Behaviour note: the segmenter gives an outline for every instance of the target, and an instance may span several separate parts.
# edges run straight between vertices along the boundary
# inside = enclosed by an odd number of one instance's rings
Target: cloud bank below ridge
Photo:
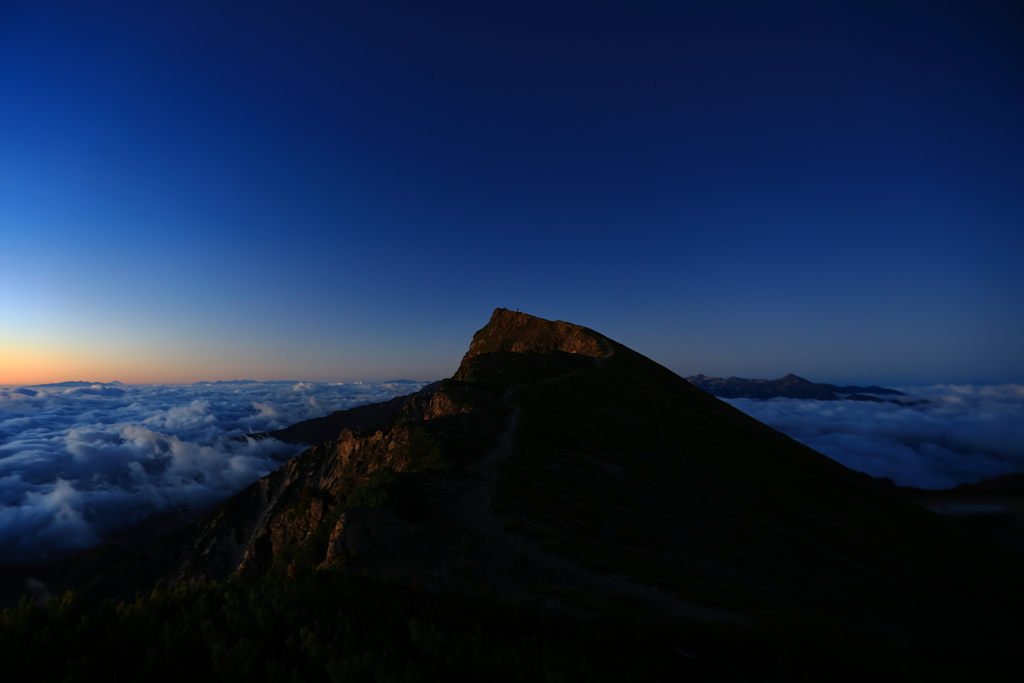
[[[0,388],[0,556],[6,561],[36,562],[105,542],[129,540],[143,528],[156,533],[172,529],[264,476],[303,448],[271,440],[234,440],[239,435],[280,429],[298,421],[416,391],[427,383],[402,381],[385,383],[321,384],[304,382],[230,383],[160,386],[93,385],[89,386]]]
[[[259,479],[302,448],[272,440],[234,440],[239,435],[283,428],[301,420],[366,403],[382,401],[420,389],[426,382],[332,384],[267,382],[153,386],[96,385],[69,387],[0,388],[0,556],[7,561],[35,562],[111,541],[124,541],[170,530]],[[903,387],[905,404],[847,401],[723,399],[743,411],[849,467],[905,485],[936,489],[1024,469],[1024,385]]]
[[[878,477],[888,477],[900,485],[935,489],[1024,470],[1024,385],[938,385],[929,387],[899,387],[907,395],[899,399],[907,405],[853,401],[822,401],[780,398],[767,400],[745,399],[722,399],[753,417],[851,468]]]

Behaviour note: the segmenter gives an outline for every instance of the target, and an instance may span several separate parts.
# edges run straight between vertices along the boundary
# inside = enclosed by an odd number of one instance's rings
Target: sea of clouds
[[[265,475],[304,448],[270,439],[256,440],[236,437],[283,428],[302,420],[416,391],[427,383],[400,381],[380,383],[324,384],[301,382],[225,383],[165,386],[94,385],[70,387],[0,387],[0,562],[36,562],[107,542],[131,542],[168,532]],[[723,399],[737,408],[851,468],[913,487],[941,488],[1024,469],[1024,385],[955,386],[905,387],[902,404],[846,401]]]
[[[903,404],[889,402],[825,401],[779,398],[767,400],[745,399],[722,399],[751,416],[851,468],[878,477],[887,477],[900,485],[936,489],[1013,472],[1024,472],[1024,385],[939,385],[927,387],[899,387],[907,395],[898,398]]]
[[[86,386],[0,387],[0,562],[36,562],[107,542],[124,542],[171,530],[272,471],[304,448],[270,439],[256,440],[235,437],[282,428],[303,420],[417,391],[425,382],[398,381],[377,383],[326,384],[305,382],[229,383],[157,386],[106,384]]]

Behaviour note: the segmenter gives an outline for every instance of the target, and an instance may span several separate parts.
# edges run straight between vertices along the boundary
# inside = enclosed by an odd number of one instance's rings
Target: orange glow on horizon
[[[127,357],[113,358],[111,354],[98,353],[94,351],[72,350],[57,348],[0,345],[0,385],[30,385],[69,381],[109,382],[120,381],[128,384],[173,383],[169,373],[152,367],[144,369],[138,358]]]
[[[32,385],[71,381],[109,382],[118,381],[128,384],[186,384],[209,379],[220,379],[219,375],[235,370],[221,359],[209,358],[199,359],[161,356],[161,350],[154,349],[143,352],[127,352],[123,349],[67,348],[56,346],[31,346],[27,344],[0,344],[0,385]]]
[[[385,381],[417,373],[396,367],[389,369],[373,363],[330,367],[316,367],[318,363],[303,359],[289,361],[256,356],[240,357],[234,354],[209,352],[204,354],[182,350],[168,354],[166,349],[150,348],[140,352],[121,349],[74,348],[70,349],[57,346],[0,343],[0,386],[25,386],[72,381],[85,381],[103,383],[118,381],[128,384],[190,384],[202,381],[249,379],[260,381],[275,380],[329,382]]]

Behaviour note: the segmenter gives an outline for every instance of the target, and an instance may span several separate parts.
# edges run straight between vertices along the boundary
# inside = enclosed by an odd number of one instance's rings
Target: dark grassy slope
[[[1010,473],[972,483],[962,483],[953,488],[941,490],[919,489],[912,487],[897,487],[890,482],[891,487],[904,498],[931,509],[942,515],[947,524],[958,530],[963,534],[986,544],[998,551],[1024,558],[1024,473]]]
[[[434,681],[768,681],[976,681],[980,672],[964,660],[923,658],[912,653],[888,653],[854,640],[832,648],[816,633],[788,639],[731,624],[686,624],[655,617],[581,620],[523,605],[448,593],[434,593],[355,577],[333,568],[290,579],[277,572],[257,580],[238,576],[216,584],[153,590],[131,603],[90,609],[70,593],[40,609],[26,601],[0,614],[0,657],[8,671],[30,672],[33,680],[74,682],[109,681],[303,681],[309,683],[345,681],[385,682]],[[985,680],[1014,681],[1011,672],[995,669]]]
[[[612,341],[613,355],[562,378],[522,385],[510,397],[521,411],[514,437],[515,455],[498,470],[498,505],[544,541],[544,547],[592,566],[661,585],[688,596],[770,619],[771,615],[833,621],[882,633],[899,640],[940,642],[955,639],[975,627],[998,632],[1018,626],[1021,604],[1012,569],[966,539],[950,532],[936,516],[893,495],[867,476],[849,470],[704,393],[661,366]],[[496,355],[478,362],[502,365]],[[475,376],[487,376],[485,369],[476,367]]]

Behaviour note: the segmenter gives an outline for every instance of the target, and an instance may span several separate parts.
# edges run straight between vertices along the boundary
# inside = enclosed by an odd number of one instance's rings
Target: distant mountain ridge
[[[829,384],[813,383],[792,373],[775,380],[710,377],[700,374],[685,378],[693,385],[719,398],[742,398],[767,399],[780,397],[831,401],[836,400],[853,400],[883,402],[877,395],[903,396],[902,392],[892,389],[875,386],[840,386]]]

